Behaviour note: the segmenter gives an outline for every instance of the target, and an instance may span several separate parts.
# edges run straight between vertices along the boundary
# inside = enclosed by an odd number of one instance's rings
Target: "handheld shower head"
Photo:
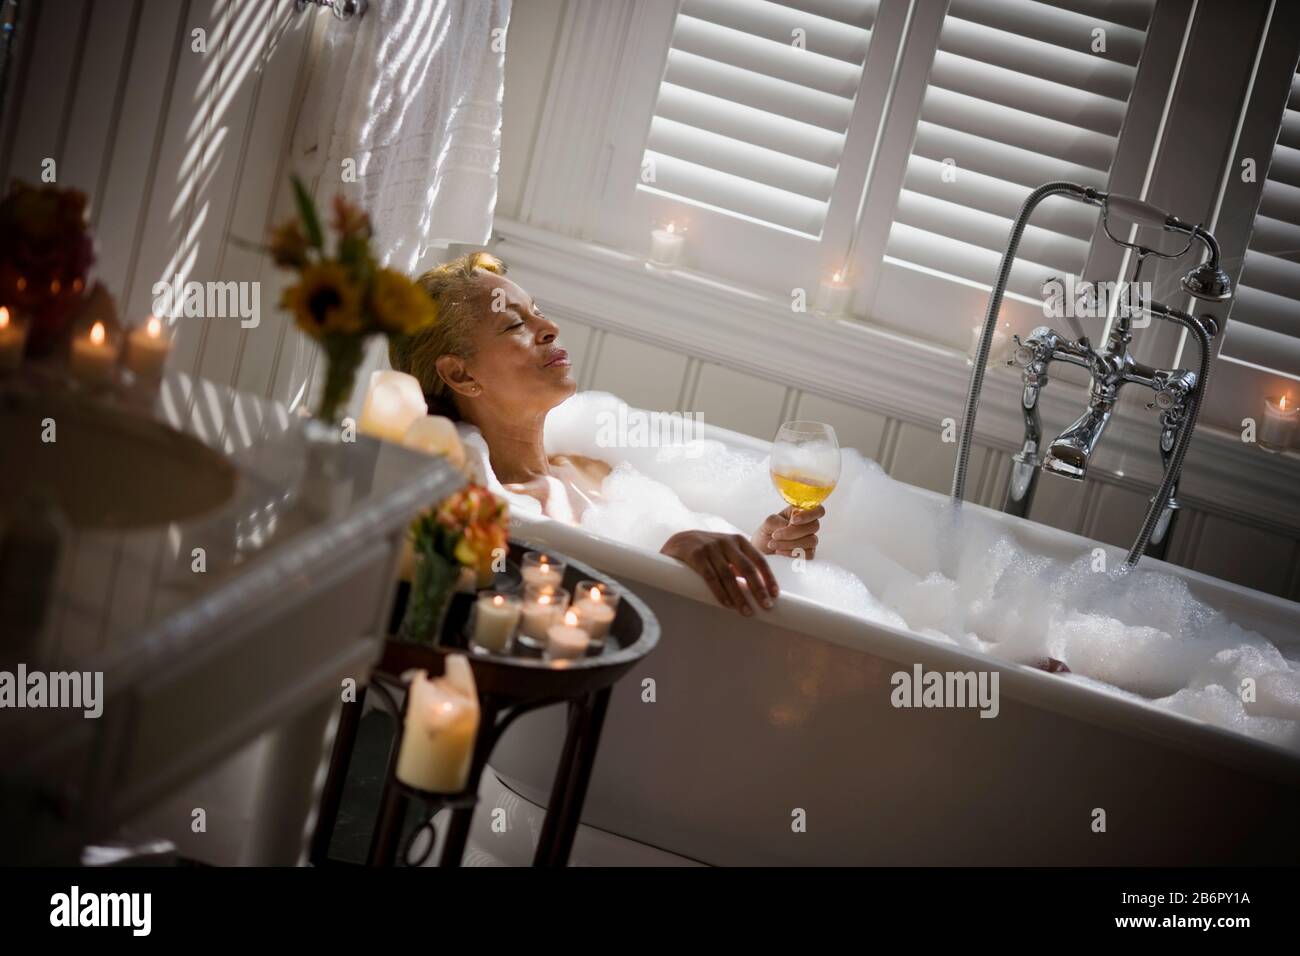
[[[1232,296],[1232,283],[1226,272],[1217,265],[1217,261],[1207,261],[1191,269],[1181,280],[1182,288],[1195,298],[1213,302],[1223,302]]]

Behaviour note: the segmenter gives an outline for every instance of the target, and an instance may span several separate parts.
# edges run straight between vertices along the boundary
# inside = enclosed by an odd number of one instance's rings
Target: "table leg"
[[[328,865],[329,860],[328,853],[341,806],[346,780],[364,706],[366,689],[363,685],[359,689],[357,701],[342,703],[336,736],[326,779],[320,800],[318,818],[312,840],[309,858],[311,863],[316,866]]]
[[[609,687],[570,703],[569,726],[534,861],[535,866],[561,867],[567,865],[588,788],[601,733],[611,694]]]

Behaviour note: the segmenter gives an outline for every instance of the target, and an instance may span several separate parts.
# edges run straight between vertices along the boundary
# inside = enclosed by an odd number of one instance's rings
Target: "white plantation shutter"
[[[889,294],[890,263],[944,277],[991,286],[1015,216],[1030,190],[1048,181],[1065,180],[1106,189],[1154,0],[953,0],[941,31],[893,223],[886,244],[881,309],[916,297]],[[1042,282],[1051,275],[1082,274],[1096,222],[1096,209],[1056,196],[1040,204],[1024,234],[1008,286],[1009,292],[1040,299]],[[1097,29],[1103,31],[1106,52],[1092,52]]]
[[[827,216],[868,49],[878,0],[684,0],[675,24],[643,157],[653,163],[654,181],[639,188],[808,236],[819,237]],[[794,46],[795,30],[803,30],[805,49]]]
[[[1300,375],[1300,72],[1294,77],[1271,160],[1228,320],[1222,354],[1291,375]]]

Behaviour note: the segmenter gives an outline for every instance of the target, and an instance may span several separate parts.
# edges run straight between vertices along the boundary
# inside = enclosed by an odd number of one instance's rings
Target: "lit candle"
[[[379,370],[372,373],[366,397],[358,423],[358,430],[373,437],[400,444],[411,425],[428,411],[418,380],[408,374],[390,370]]]
[[[443,455],[459,469],[463,468],[466,460],[465,451],[454,423],[446,417],[433,415],[422,415],[411,424],[401,439],[403,445],[430,455]]]
[[[0,372],[9,372],[18,368],[22,361],[27,335],[27,323],[11,318],[10,310],[6,307],[0,307]]]
[[[679,264],[684,246],[685,238],[684,231],[673,222],[669,222],[665,227],[652,230],[651,262],[656,265],[664,267],[673,267]]]
[[[102,322],[96,321],[87,336],[73,339],[70,357],[69,368],[72,375],[87,385],[103,385],[113,381],[117,358],[117,350]]]
[[[1004,366],[1011,357],[1011,347],[1012,342],[1009,330],[1009,323],[1004,323],[1003,327],[994,329],[987,360],[986,368]],[[967,356],[967,365],[973,365],[977,354],[983,326],[982,322],[972,327],[971,343]]]
[[[478,596],[476,603],[475,622],[471,645],[472,649],[503,653],[509,652],[515,630],[518,624],[521,611],[519,599],[513,596],[499,593],[483,593]]]
[[[132,330],[128,338],[125,360],[126,367],[142,379],[156,380],[161,378],[171,345],[169,338],[164,333],[162,322],[155,316],[150,316],[145,324]]]
[[[578,616],[578,624],[588,631],[593,644],[597,646],[603,645],[616,613],[619,596],[601,582],[585,581],[579,584],[577,591],[578,599],[574,606]]]
[[[571,659],[583,656],[587,652],[591,639],[587,631],[578,626],[578,617],[574,610],[569,610],[565,615],[563,623],[554,623],[547,629],[547,655],[554,659]]]
[[[521,576],[524,584],[540,588],[557,588],[561,585],[566,566],[565,562],[556,560],[544,553],[531,551],[525,554],[521,566]]]
[[[1300,417],[1300,406],[1288,393],[1278,397],[1267,397],[1265,401],[1265,412],[1264,419],[1259,428],[1257,439],[1260,446],[1270,451],[1284,451],[1291,445]]]
[[[540,588],[533,586],[526,586],[521,613],[521,621],[518,639],[521,644],[531,648],[538,649],[546,646],[548,630],[569,605],[569,593],[564,588]]]
[[[846,281],[842,271],[836,271],[829,279],[820,281],[814,304],[814,310],[832,316],[843,315],[848,311],[853,291],[852,287]]]
[[[466,788],[480,719],[480,711],[471,670],[465,655],[453,654],[446,657],[446,675],[430,680],[426,671],[417,671],[409,688],[404,726],[395,775],[402,783],[421,790],[439,793],[460,793]]]

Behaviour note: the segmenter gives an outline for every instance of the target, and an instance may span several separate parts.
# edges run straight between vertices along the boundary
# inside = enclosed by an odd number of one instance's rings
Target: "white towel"
[[[412,274],[431,248],[454,242],[482,244],[488,240],[496,198],[504,76],[504,52],[511,0],[373,0],[363,18],[342,23],[323,11],[320,42],[293,142],[295,169],[305,176],[318,177],[317,196],[325,204],[336,192],[344,193],[369,211],[376,233],[376,250],[383,263]],[[343,181],[345,159],[355,163],[356,183]]]

